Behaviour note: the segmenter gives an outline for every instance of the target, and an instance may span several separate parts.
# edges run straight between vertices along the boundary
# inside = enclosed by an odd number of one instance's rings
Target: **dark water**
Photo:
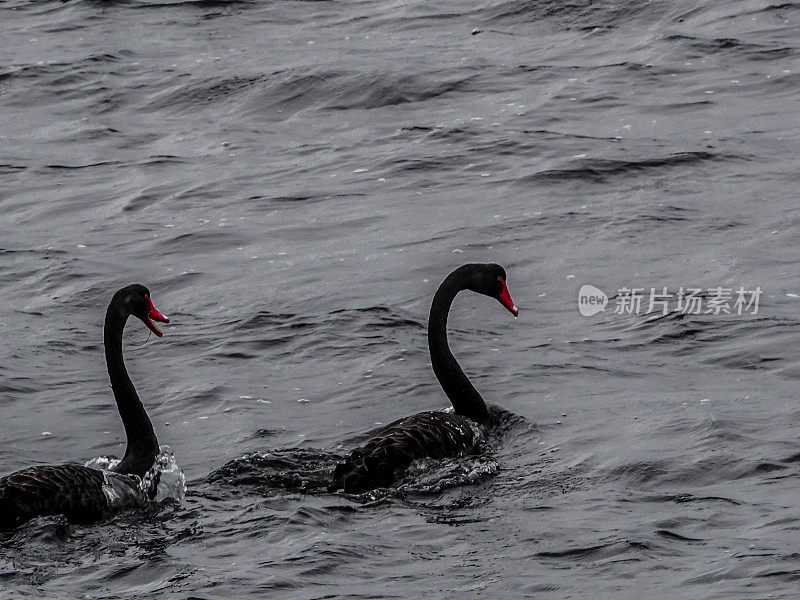
[[[102,313],[114,289],[138,280],[151,288],[155,305],[173,319],[161,340],[132,323],[125,336],[128,365],[162,442],[171,446],[189,481],[185,502],[88,528],[44,518],[0,541],[0,598],[795,598],[800,584],[800,459],[798,454],[799,304],[800,3],[776,1],[488,1],[401,2],[377,0],[357,2],[5,2],[0,5],[0,328],[0,470],[122,452],[121,428],[108,386],[102,352]],[[425,326],[430,299],[441,278],[462,262],[503,263],[521,316],[515,321],[491,299],[463,293],[451,312],[451,345],[484,396],[518,415],[495,433],[485,456],[422,466],[399,489],[370,499],[329,495],[317,486],[334,459],[382,422],[447,405],[428,364]],[[645,317],[607,311],[586,319],[577,312],[577,289],[585,283],[612,292],[624,287],[762,288],[758,314]]]

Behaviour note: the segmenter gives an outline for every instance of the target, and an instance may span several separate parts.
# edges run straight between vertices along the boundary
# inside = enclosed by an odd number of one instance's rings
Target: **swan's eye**
[[[499,284],[497,291],[497,295],[500,295],[505,287],[505,280],[501,277],[503,276],[499,276],[498,275],[497,280]]]

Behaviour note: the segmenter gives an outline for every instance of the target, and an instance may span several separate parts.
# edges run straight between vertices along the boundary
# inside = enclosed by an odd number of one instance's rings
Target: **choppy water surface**
[[[44,518],[0,540],[0,596],[4,598],[642,598],[791,598],[797,595],[800,464],[798,438],[800,219],[797,215],[800,67],[800,3],[774,1],[551,1],[75,2],[9,1],[0,5],[0,328],[0,473],[36,464],[122,453],[121,428],[105,375],[101,331],[105,306],[115,289],[136,280],[150,286],[156,306],[173,319],[160,340],[133,322],[125,332],[128,367],[158,431],[187,475],[186,500],[86,528]],[[421,466],[395,490],[368,498],[327,494],[321,484],[337,458],[382,422],[448,405],[428,366],[425,325],[430,299],[441,278],[461,262],[503,263],[521,316],[515,321],[495,301],[474,295],[460,295],[451,314],[451,345],[484,396],[518,416],[491,434],[485,455]],[[758,315],[668,315],[657,320],[608,310],[588,319],[577,313],[577,290],[586,283],[612,293],[622,287],[762,287]]]

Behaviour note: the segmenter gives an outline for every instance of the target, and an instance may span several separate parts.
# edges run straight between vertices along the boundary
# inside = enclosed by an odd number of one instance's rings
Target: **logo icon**
[[[592,285],[585,284],[579,289],[578,306],[580,314],[586,317],[589,317],[603,311],[608,303],[608,297],[603,291]]]

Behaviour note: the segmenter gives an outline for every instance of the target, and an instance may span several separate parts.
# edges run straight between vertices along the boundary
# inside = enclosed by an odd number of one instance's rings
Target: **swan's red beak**
[[[146,325],[153,333],[159,337],[163,335],[162,331],[152,322],[156,321],[165,323],[169,323],[169,318],[161,314],[154,306],[149,296],[145,296],[150,304],[150,310],[148,315],[144,321]]]
[[[518,316],[519,312],[512,299],[508,291],[506,283],[504,280],[500,279],[502,285],[502,289],[501,293],[497,299],[516,317]]]

